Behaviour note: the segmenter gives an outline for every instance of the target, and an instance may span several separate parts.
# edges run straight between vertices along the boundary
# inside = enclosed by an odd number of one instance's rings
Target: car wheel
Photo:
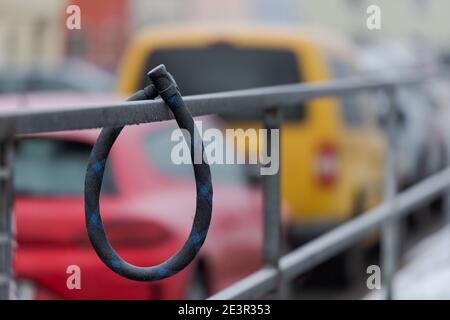
[[[365,251],[361,244],[356,244],[339,255],[334,259],[335,271],[333,277],[338,284],[347,287],[349,287],[357,283],[362,277],[364,273]]]
[[[187,289],[186,298],[188,300],[203,300],[209,297],[209,293],[206,281],[205,272],[204,268],[200,265],[195,268],[190,278]]]
[[[365,253],[366,252],[365,247],[363,243],[356,243],[342,253],[337,256],[333,259],[334,269],[334,278],[339,285],[346,286],[351,286],[361,279],[364,273]],[[364,203],[365,196],[361,195],[357,198],[353,214],[352,216],[356,217],[363,213],[365,208]]]

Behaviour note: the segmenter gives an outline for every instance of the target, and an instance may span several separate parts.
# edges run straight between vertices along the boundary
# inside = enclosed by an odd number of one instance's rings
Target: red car
[[[211,165],[214,192],[213,215],[209,234],[198,256],[190,267],[171,278],[157,282],[138,282],[122,278],[105,266],[96,255],[88,239],[85,228],[83,194],[85,170],[92,146],[100,130],[83,131],[34,135],[18,139],[15,162],[15,213],[18,245],[15,255],[15,271],[18,281],[18,292],[24,297],[40,299],[166,299],[201,298],[224,288],[260,267],[262,234],[262,196],[258,189],[247,184],[243,167],[236,165]],[[158,264],[173,254],[181,247],[188,235],[195,210],[195,185],[191,165],[174,165],[170,158],[171,147],[170,135],[175,126],[174,122],[126,127],[111,151],[102,189],[102,216],[110,241],[122,257],[133,264],[145,266]],[[27,106],[42,105],[80,104],[94,100],[61,94],[44,96],[36,94],[27,98]],[[67,283],[72,274],[72,264],[80,268],[80,289],[70,289]],[[219,126],[218,120],[207,116],[202,125]]]

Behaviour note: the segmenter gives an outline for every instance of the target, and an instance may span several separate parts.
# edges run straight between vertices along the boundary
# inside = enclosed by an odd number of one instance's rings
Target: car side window
[[[87,166],[92,146],[88,144],[78,142],[45,138],[27,138],[16,141],[14,190],[18,196],[81,196],[84,191],[84,180]],[[116,193],[116,188],[108,164],[104,176],[102,187],[102,193],[107,194]]]
[[[348,94],[341,97],[339,99],[342,105],[344,121],[351,126],[358,126],[362,125],[365,121],[365,109],[364,111],[365,104],[362,95],[358,93],[359,94]],[[356,75],[356,71],[354,67],[346,61],[337,57],[333,57],[329,59],[332,76],[336,79],[346,78],[351,77]]]

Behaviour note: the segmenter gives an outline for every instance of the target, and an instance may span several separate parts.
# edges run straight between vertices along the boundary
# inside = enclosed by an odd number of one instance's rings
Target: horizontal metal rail
[[[280,259],[279,266],[284,281],[289,281],[314,267],[347,248],[353,243],[365,237],[369,232],[379,228],[382,223],[394,215],[398,217],[408,215],[415,206],[425,203],[447,190],[450,184],[450,167],[419,183],[415,186],[397,195],[395,211],[391,213],[389,203],[384,203],[345,223],[286,255]],[[277,274],[275,269],[266,267],[211,297],[209,299],[252,299],[264,296],[275,288],[277,281]]]
[[[317,98],[350,94],[365,90],[374,90],[381,89],[396,85],[418,84],[428,78],[417,74],[409,73],[402,76],[370,78],[364,77],[355,77],[311,84],[295,84],[201,95],[185,97],[185,101],[193,116],[198,116],[216,113],[235,113],[241,110],[264,110],[275,106],[281,108],[288,107],[294,104]],[[128,102],[67,107],[53,107],[49,109],[24,109],[9,111],[0,109],[0,137],[11,134],[25,134],[120,126],[169,120],[174,118],[162,100],[149,101]]]

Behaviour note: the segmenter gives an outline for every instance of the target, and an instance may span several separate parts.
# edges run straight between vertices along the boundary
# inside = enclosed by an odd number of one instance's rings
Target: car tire
[[[345,251],[337,256],[331,261],[334,266],[334,278],[339,285],[349,287],[353,285],[360,280],[361,280],[364,273],[364,267],[366,251],[364,244],[360,242],[353,245]],[[356,217],[363,213],[365,208],[364,203],[365,198],[361,193],[357,198],[352,217]]]
[[[337,284],[346,287],[352,286],[362,279],[364,271],[365,251],[362,245],[358,244],[348,249],[344,252],[334,258],[335,266],[335,271],[334,278]]]
[[[189,279],[185,298],[188,300],[203,300],[209,297],[209,293],[208,287],[206,281],[205,270],[201,265],[196,266]]]

